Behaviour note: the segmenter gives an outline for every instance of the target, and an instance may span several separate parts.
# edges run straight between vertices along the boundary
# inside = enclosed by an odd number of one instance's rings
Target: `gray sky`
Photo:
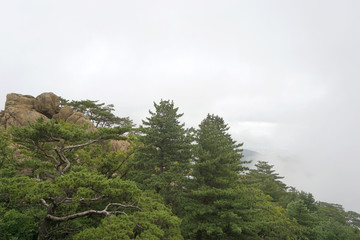
[[[175,1],[84,1],[4,1],[0,2],[0,102],[5,103],[6,94],[12,92],[36,96],[41,93],[51,91],[65,98],[74,100],[89,99],[114,104],[118,116],[130,116],[137,124],[146,117],[153,101],[171,98],[185,115],[182,119],[189,126],[197,126],[207,113],[219,114],[229,123],[234,139],[244,143],[245,148],[261,152],[266,160],[275,165],[275,169],[284,177],[284,183],[314,194],[317,200],[343,204],[346,209],[360,212],[360,191],[358,185],[360,120],[359,100],[360,28],[360,1],[267,1],[211,1],[207,0]]]

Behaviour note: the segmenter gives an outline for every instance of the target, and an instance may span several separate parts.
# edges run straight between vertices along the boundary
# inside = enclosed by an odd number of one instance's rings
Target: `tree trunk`
[[[48,235],[48,230],[50,229],[51,219],[47,218],[48,213],[49,214],[52,214],[54,211],[54,205],[53,203],[49,204],[46,204],[45,200],[44,202],[45,202],[47,209],[47,213],[43,220],[41,221],[40,221],[38,233],[38,238],[36,239],[41,240],[46,239]]]
[[[43,219],[40,223],[38,233],[38,238],[36,239],[41,240],[47,239],[46,238],[48,234],[48,231],[50,223],[50,220],[45,217],[45,219]]]

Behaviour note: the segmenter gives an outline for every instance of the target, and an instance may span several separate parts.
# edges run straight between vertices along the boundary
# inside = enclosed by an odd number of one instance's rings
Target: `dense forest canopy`
[[[0,127],[0,239],[192,239],[196,240],[237,239],[253,240],[262,239],[345,240],[360,239],[360,214],[352,211],[345,211],[341,205],[317,201],[311,193],[303,192],[285,184],[272,165],[265,161],[258,161],[253,169],[248,169],[243,159],[242,144],[236,142],[228,132],[229,127],[222,117],[209,113],[197,128],[187,129],[180,119],[183,115],[171,100],[162,100],[154,105],[155,110],[151,111],[140,127],[135,129],[130,118],[117,117],[113,114],[114,106],[89,100],[81,101],[69,101],[61,98],[61,107],[66,105],[88,117],[91,121],[79,124],[58,119],[40,119],[25,126]],[[114,145],[126,142],[125,149],[114,149]]]

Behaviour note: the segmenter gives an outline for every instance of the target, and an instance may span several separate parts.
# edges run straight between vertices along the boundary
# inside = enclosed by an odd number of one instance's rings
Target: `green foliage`
[[[312,214],[310,212],[303,200],[299,199],[297,200],[292,202],[288,204],[287,209],[287,213],[290,218],[294,218],[300,225],[308,227],[313,225],[314,223],[314,218]]]
[[[360,214],[353,211],[349,211],[345,213],[347,223],[356,228],[360,229]]]
[[[286,185],[279,180],[284,178],[280,177],[278,173],[275,173],[275,170],[273,170],[273,165],[269,165],[266,161],[260,161],[255,164],[256,169],[250,169],[249,173],[246,177],[248,184],[261,190],[272,198],[274,202],[280,202],[286,193]]]
[[[14,158],[13,154],[14,150],[15,149],[9,146],[13,143],[12,142],[8,133],[4,130],[0,128],[0,169],[9,165],[9,164],[13,162]]]
[[[269,182],[275,182],[276,190],[281,186],[281,191],[285,191],[286,187],[283,183],[276,182],[280,177],[273,173],[272,167],[265,164],[259,165],[258,175],[247,176],[241,175],[245,169],[241,160],[241,144],[237,144],[227,132],[229,128],[220,117],[213,115],[208,115],[206,119],[202,121],[195,135],[196,144],[194,152],[195,163],[193,167],[192,180],[189,186],[191,192],[187,194],[187,201],[183,204],[187,214],[183,217],[182,229],[184,236],[188,239],[284,239],[306,239],[305,233],[306,229],[288,217],[285,210],[276,203],[270,202],[272,198],[263,194],[258,188],[263,187],[263,178]],[[251,177],[257,181],[254,185],[244,184],[243,180]]]
[[[244,224],[243,215],[243,211],[249,203],[244,201],[242,188],[237,187],[239,180],[239,173],[242,169],[240,144],[236,144],[227,132],[228,128],[221,117],[212,115],[208,115],[206,119],[202,121],[196,133],[195,137],[197,144],[194,152],[195,156],[195,163],[193,167],[192,182],[189,187],[191,191],[187,196],[187,201],[185,206],[186,214],[182,226],[184,235],[189,239],[239,239],[243,230],[242,227]]]
[[[39,120],[28,127],[12,127],[11,132],[14,141],[19,148],[16,157],[19,161],[13,161],[0,170],[0,198],[3,208],[4,215],[0,217],[0,224],[7,227],[7,238],[25,237],[26,239],[34,237],[41,239],[71,239],[75,234],[90,228],[100,229],[102,219],[111,216],[117,219],[118,224],[133,224],[133,237],[140,236],[156,236],[160,239],[181,239],[179,219],[171,214],[171,210],[164,206],[161,199],[156,195],[143,192],[137,187],[135,182],[122,180],[119,175],[121,167],[124,163],[124,159],[129,160],[129,156],[125,157],[126,153],[109,152],[106,141],[110,139],[128,139],[122,136],[130,128],[113,127],[89,131],[86,126],[79,126],[71,123],[48,121]],[[2,134],[0,142],[5,142],[9,140],[6,136]],[[25,228],[28,235],[24,235]],[[17,220],[22,217],[22,222]]]
[[[321,221],[316,225],[314,227],[314,237],[311,239],[322,240],[356,240],[360,239],[359,229],[350,227],[342,224],[336,221]]]
[[[183,220],[182,227],[183,234],[186,239],[271,239],[275,240],[282,239],[300,239],[296,237],[304,235],[305,229],[295,221],[288,218],[284,209],[272,202],[263,194],[259,190],[237,186],[237,187],[225,189],[227,190],[205,187],[191,192],[190,197],[185,203],[186,214]]]
[[[31,206],[38,206],[42,199],[52,206],[47,208],[47,215],[43,221],[48,221],[47,228],[44,235],[62,236],[70,236],[72,235],[68,232],[61,229],[74,229],[79,228],[79,230],[99,224],[103,214],[95,215],[86,221],[71,216],[93,209],[99,211],[105,209],[114,216],[118,216],[117,224],[131,224],[132,228],[127,230],[132,233],[126,233],[132,239],[138,236],[146,236],[142,239],[147,239],[147,236],[156,236],[160,239],[181,239],[179,226],[180,222],[178,218],[172,216],[171,211],[162,204],[160,199],[155,194],[144,193],[136,187],[135,183],[131,181],[125,181],[118,178],[109,179],[104,176],[88,170],[86,168],[77,166],[64,176],[53,181],[37,181],[31,177],[15,175],[11,178],[1,178],[1,185],[0,192],[3,197],[1,200],[14,208],[27,208]],[[0,223],[13,224],[11,229],[18,229],[15,232],[21,233],[21,225],[17,226],[10,222],[6,215]],[[121,206],[113,206],[105,207],[110,203],[121,203]],[[114,232],[107,232],[111,236],[116,236],[118,229],[114,229]],[[34,226],[34,219],[29,219],[27,215],[24,221],[29,220]],[[63,219],[55,219],[49,218],[49,215]],[[92,215],[87,214],[82,218],[87,218]],[[45,213],[43,211],[38,217],[40,218]],[[95,229],[103,229],[101,225]],[[91,230],[85,230],[83,234]],[[22,191],[22,189],[27,189],[27,191]]]
[[[135,153],[135,157],[133,163],[133,169],[129,177],[136,181],[144,189],[153,189],[162,195],[167,203],[176,204],[178,201],[186,181],[189,170],[191,154],[190,149],[190,145],[191,139],[184,128],[184,124],[180,124],[178,119],[184,114],[179,114],[172,101],[161,100],[159,104],[154,103],[155,112],[149,111],[150,115],[140,128],[141,135],[138,137],[141,144],[137,149]]]
[[[122,118],[118,117],[113,114],[114,108],[114,104],[105,105],[105,103],[98,103],[99,101],[88,100],[74,101],[69,101],[60,97],[62,106],[67,105],[71,107],[74,111],[83,113],[86,116],[94,123],[95,127],[108,127],[119,126],[123,127],[128,126],[133,126],[132,121],[128,117]]]
[[[312,195],[301,192],[296,200],[289,203],[287,209],[287,213],[289,217],[295,219],[305,230],[304,234],[308,239],[321,240],[351,240],[360,239],[360,232],[358,228],[353,226],[347,219],[348,214],[346,213],[341,205],[321,202],[315,204]]]
[[[134,154],[135,150],[139,144],[136,136],[130,134],[127,139],[130,143],[127,150],[121,151],[113,151],[111,145],[118,143],[108,142],[102,142],[101,144],[94,146],[87,146],[80,150],[76,152],[77,158],[77,162],[82,165],[86,166],[90,169],[96,170],[100,173],[107,176],[108,178],[119,177],[123,179],[126,179],[131,167],[131,164],[134,158]]]
[[[185,209],[187,213],[184,219],[183,225],[182,227],[184,236],[188,239],[238,239],[243,229],[244,221],[241,216],[243,201],[241,189],[220,189],[203,186],[191,192],[189,200],[186,202]]]
[[[307,193],[303,191],[302,191],[297,194],[297,199],[298,199],[302,200],[306,207],[310,212],[314,212],[318,210],[318,207],[312,194],[311,193]]]
[[[22,151],[20,167],[27,168],[28,171],[31,170],[31,175],[44,178],[49,177],[53,178],[57,175],[62,175],[69,170],[72,164],[77,164],[76,154],[76,150],[101,141],[109,139],[127,139],[121,135],[128,131],[129,127],[102,128],[90,131],[87,125],[80,126],[72,123],[65,122],[55,123],[54,119],[46,122],[40,119],[37,122],[29,123],[29,127],[23,126],[10,128],[13,139]]]
[[[286,210],[277,204],[271,201],[268,195],[265,196],[261,191],[253,189],[250,194],[254,195],[252,202],[257,203],[250,208],[254,209],[250,215],[251,217],[249,222],[251,222],[251,226],[256,233],[256,236],[262,239],[275,239],[273,240],[282,239],[306,239],[304,236],[305,228],[299,225],[295,220],[288,218]],[[244,239],[257,239],[251,236],[244,236]]]
[[[34,219],[30,216],[26,214],[20,212],[14,209],[7,210],[0,207],[0,226],[1,232],[0,239],[29,239],[33,236],[36,231],[36,225]]]
[[[193,176],[197,185],[200,186],[204,185],[217,188],[227,188],[237,184],[240,177],[239,174],[244,169],[242,160],[241,148],[242,144],[237,144],[227,132],[229,128],[221,117],[213,115],[208,115],[201,123],[196,133],[195,139],[197,143],[194,153],[195,155],[195,164],[193,168]]]
[[[321,218],[326,219],[328,219],[332,221],[336,221],[342,224],[346,224],[347,220],[345,211],[341,205],[337,204],[328,203],[324,202],[319,202],[318,205],[318,214]]]
[[[156,199],[156,196],[148,192],[143,194],[139,202],[139,207],[141,207],[142,211],[138,211],[128,216],[121,215],[104,218],[99,226],[95,228],[90,228],[86,229],[75,236],[74,239],[79,240],[84,239],[145,239],[143,240],[152,239],[165,239],[178,240],[183,239],[179,228],[180,220],[176,217],[172,215],[171,210],[167,208],[162,204],[160,199]]]

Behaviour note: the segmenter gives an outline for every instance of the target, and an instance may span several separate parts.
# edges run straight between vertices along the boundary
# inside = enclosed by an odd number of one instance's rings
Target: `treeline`
[[[86,114],[98,129],[85,124],[81,126],[62,121],[57,122],[40,120],[27,126],[13,127],[0,130],[0,239],[153,239],[186,239],[203,240],[242,239],[246,240],[269,239],[351,240],[360,238],[360,214],[351,211],[346,212],[341,205],[315,201],[311,193],[299,191],[283,183],[281,178],[267,162],[257,162],[254,169],[248,169],[242,159],[242,144],[237,143],[228,132],[229,128],[221,117],[210,114],[195,128],[187,129],[180,119],[182,115],[171,101],[162,100],[158,103],[154,103],[155,111],[149,111],[149,115],[139,128],[135,128],[129,118],[118,118],[113,113],[113,105],[100,104],[95,101],[68,101],[62,98],[62,103]],[[112,145],[126,142],[126,151],[112,151]]]

